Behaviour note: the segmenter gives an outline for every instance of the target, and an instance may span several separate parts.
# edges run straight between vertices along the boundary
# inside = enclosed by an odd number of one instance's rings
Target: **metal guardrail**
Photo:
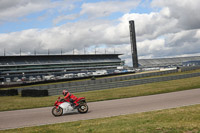
[[[137,74],[137,73],[133,75],[129,75],[117,77],[103,78],[102,79],[90,80],[79,81],[63,83],[53,84],[37,86],[30,86],[29,88],[29,86],[21,88],[18,88],[18,91],[20,91],[24,89],[39,89],[44,90],[46,89],[51,90],[59,88],[65,89],[74,88],[82,86],[88,86],[102,84],[107,84],[113,82],[113,83],[121,81],[135,79],[148,77],[153,76],[159,76],[167,74],[174,73],[178,72],[178,70],[168,70],[170,71],[165,71],[157,72],[147,73]]]
[[[140,79],[124,81],[115,82],[101,83],[94,84],[88,85],[72,86],[68,88],[67,89],[71,92],[83,92],[87,91],[100,90],[114,88],[124,87],[137,85],[151,83],[165,81],[181,79],[187,78],[200,76],[200,73],[193,73],[191,74],[186,74],[173,76],[159,77],[154,78]],[[48,89],[50,95],[57,95],[61,94],[62,90],[67,88],[63,87],[61,88],[52,88]]]
[[[101,79],[91,80],[80,81],[63,83],[57,84],[44,85],[40,86],[35,86],[19,88],[18,89],[19,92],[24,89],[34,89],[47,90],[49,91],[49,95],[60,95],[63,89],[67,89],[71,92],[80,92],[89,91],[106,89],[123,87],[130,86],[138,85],[143,84],[157,82],[165,81],[174,80],[180,79],[193,77],[200,76],[200,73],[196,73],[179,75],[162,77],[149,78],[143,79],[138,79],[141,78],[156,76],[159,76],[167,74],[174,73],[178,72],[177,68],[176,70],[172,70],[164,71],[149,73],[138,74],[122,76],[118,77],[105,78]],[[193,67],[182,67],[181,70],[182,72],[187,71],[193,70],[200,69],[200,66],[197,66]]]
[[[193,70],[200,69],[200,66],[191,66],[189,67],[181,67],[181,72],[189,71]]]

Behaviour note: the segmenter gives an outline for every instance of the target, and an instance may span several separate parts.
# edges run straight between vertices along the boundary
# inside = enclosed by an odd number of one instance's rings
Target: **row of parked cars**
[[[26,76],[19,78],[20,77],[15,77],[11,79],[12,78],[6,78],[6,81],[4,82],[20,82],[31,81],[29,82],[38,81],[50,80],[65,79],[75,78],[86,77],[93,76],[106,75],[114,73],[119,73],[132,72],[132,70],[120,70],[116,69],[118,70],[102,70],[90,71],[86,72],[72,73],[68,73],[61,75],[58,76],[54,75],[50,75],[34,76],[24,77]]]
[[[20,77],[15,77],[11,79],[12,78],[7,78],[6,77],[5,82],[17,82],[30,81],[39,81],[44,80],[40,77],[42,76],[35,76],[37,77],[31,76],[27,77],[23,77],[19,78]]]

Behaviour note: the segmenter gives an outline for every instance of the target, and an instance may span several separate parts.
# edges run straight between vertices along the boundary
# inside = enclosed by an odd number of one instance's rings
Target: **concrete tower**
[[[135,29],[135,25],[133,20],[132,20],[130,21],[129,21],[130,35],[131,48],[132,58],[133,68],[138,68],[138,60],[137,51],[136,40]]]

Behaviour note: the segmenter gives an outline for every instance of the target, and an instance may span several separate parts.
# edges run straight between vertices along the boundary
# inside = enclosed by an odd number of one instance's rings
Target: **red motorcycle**
[[[87,113],[88,111],[88,106],[86,102],[85,97],[78,98],[76,101],[78,104],[77,108],[74,108],[70,102],[65,100],[65,99],[58,97],[58,98],[55,102],[54,106],[52,110],[52,114],[55,116],[60,116],[67,113],[76,111],[77,109],[79,113]]]

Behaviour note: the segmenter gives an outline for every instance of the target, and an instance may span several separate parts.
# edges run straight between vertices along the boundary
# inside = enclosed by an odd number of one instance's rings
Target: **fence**
[[[72,92],[81,92],[88,91],[99,90],[115,88],[131,86],[143,84],[158,82],[165,81],[181,79],[187,78],[200,76],[200,73],[191,73],[193,74],[188,74],[172,76],[160,77],[152,78],[140,79],[124,81],[114,82],[103,83],[99,83],[88,85],[71,86],[67,88],[69,91]],[[50,88],[49,91],[49,95],[57,95],[61,94],[62,90],[65,89],[66,89],[65,87],[61,88]]]
[[[52,90],[56,88],[63,88],[61,89],[66,88],[64,89],[72,88],[76,88],[78,86],[88,86],[100,84],[106,84],[112,82],[116,82],[128,80],[142,78],[154,76],[159,76],[167,74],[174,73],[178,72],[178,70],[168,70],[170,71],[165,71],[157,72],[147,73],[139,74],[129,75],[117,77],[105,78],[93,80],[76,81],[72,82],[62,83],[53,84],[37,86],[30,86],[29,88],[29,86],[21,88],[18,88],[18,91],[21,92],[21,90],[28,89],[32,89],[47,90],[45,89],[49,90]]]
[[[181,67],[181,72],[189,71],[193,70],[200,69],[200,66],[193,66],[191,67]]]
[[[72,82],[57,84],[45,85],[41,86],[37,86],[27,87],[23,88],[24,89],[31,89],[48,90],[50,96],[51,95],[60,95],[63,89],[67,89],[71,92],[81,92],[88,91],[99,90],[115,88],[131,86],[137,85],[150,83],[157,82],[173,80],[200,76],[200,73],[185,74],[172,76],[158,77],[153,78],[137,79],[151,76],[160,76],[166,74],[174,73],[178,71],[179,70],[171,70],[169,71],[164,71],[160,72],[148,73],[132,75],[125,76],[119,77],[115,77],[103,79],[93,80],[89,80],[76,82]],[[22,88],[17,88],[20,92],[22,89]]]

